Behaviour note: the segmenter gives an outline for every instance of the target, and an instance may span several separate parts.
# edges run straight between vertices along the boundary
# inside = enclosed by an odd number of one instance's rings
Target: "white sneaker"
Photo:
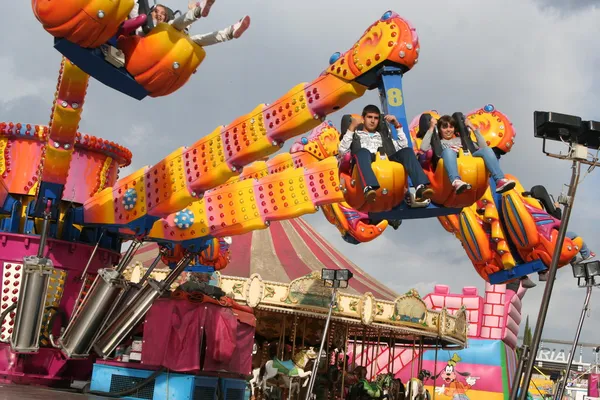
[[[233,28],[233,38],[237,39],[238,38],[249,28],[250,24],[250,17],[245,15],[242,19],[232,26]]]

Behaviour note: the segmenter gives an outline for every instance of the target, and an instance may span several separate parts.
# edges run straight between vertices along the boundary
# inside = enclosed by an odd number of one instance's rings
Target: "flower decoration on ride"
[[[194,222],[195,219],[192,211],[187,209],[183,209],[175,214],[174,222],[179,229],[186,229],[190,227]]]
[[[135,189],[131,188],[126,191],[124,196],[122,200],[122,203],[125,210],[132,210],[135,206],[137,202],[137,193]]]

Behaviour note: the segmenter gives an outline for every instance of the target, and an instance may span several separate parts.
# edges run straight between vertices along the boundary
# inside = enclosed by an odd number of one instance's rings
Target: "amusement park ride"
[[[444,229],[458,237],[480,276],[492,284],[508,282],[548,268],[557,241],[560,222],[547,213],[549,205],[528,195],[521,185],[499,196],[482,160],[466,152],[459,157],[459,172],[474,189],[456,196],[443,168],[435,168],[431,154],[418,154],[436,192],[430,203],[415,204],[413,188],[402,167],[381,156],[372,164],[381,184],[375,203],[365,205],[356,170],[351,164],[338,167],[337,152],[339,133],[327,117],[374,88],[380,90],[383,112],[393,114],[404,127],[410,128],[409,144],[418,147],[418,116],[408,124],[402,87],[403,76],[418,63],[420,44],[414,27],[392,10],[383,14],[347,52],[333,54],[325,71],[312,82],[299,84],[271,104],[259,104],[254,110],[200,138],[190,146],[178,148],[161,160],[119,179],[118,170],[131,162],[132,153],[116,143],[78,132],[89,76],[135,99],[171,95],[187,82],[205,57],[204,49],[164,22],[153,26],[147,1],[140,1],[142,19],[126,21],[134,0],[32,1],[33,13],[55,40],[55,47],[63,56],[49,126],[5,122],[0,124],[0,239],[2,251],[0,374],[5,380],[19,382],[49,382],[78,376],[77,366],[94,354],[109,358],[122,340],[140,323],[151,306],[190,264],[199,263],[214,268],[218,254],[227,253],[227,246],[218,239],[268,227],[271,222],[295,218],[321,209],[348,242],[357,244],[378,238],[391,221],[437,217]],[[143,241],[156,241],[163,249],[158,257],[173,268],[165,281],[147,280],[145,285],[131,286],[121,274]],[[516,134],[508,118],[490,104],[466,115],[479,129],[498,156],[510,152]],[[581,238],[564,240],[557,265],[564,266],[579,252]],[[310,132],[284,153],[260,162],[280,149],[285,141]],[[125,54],[123,66],[110,57],[115,46]],[[36,364],[54,364],[44,376],[34,373]],[[144,37],[128,34],[141,25],[146,33]],[[121,244],[130,239],[133,243],[121,258]],[[63,317],[64,330],[56,324],[56,315]]]

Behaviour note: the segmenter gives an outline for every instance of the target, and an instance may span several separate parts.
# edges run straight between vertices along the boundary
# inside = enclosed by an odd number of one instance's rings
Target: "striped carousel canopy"
[[[338,251],[319,234],[302,218],[289,220],[271,223],[269,228],[255,231],[242,235],[232,237],[231,252],[231,260],[228,266],[220,272],[224,275],[247,278],[254,274],[259,274],[264,280],[286,284],[315,271],[320,272],[322,268],[333,269],[348,269],[354,274],[349,283],[349,287],[342,292],[361,295],[370,291],[376,299],[392,301],[399,296],[362,270]],[[144,267],[148,267],[157,255],[158,247],[156,243],[148,243],[138,250],[133,261],[142,262]],[[167,268],[161,262],[156,268]]]

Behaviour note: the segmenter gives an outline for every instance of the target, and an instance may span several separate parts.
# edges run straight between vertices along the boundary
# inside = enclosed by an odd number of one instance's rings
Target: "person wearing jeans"
[[[408,146],[408,141],[402,127],[394,115],[388,115],[384,117],[385,121],[395,126],[398,134],[398,139],[390,139],[384,145],[384,139],[381,133],[377,130],[379,126],[381,113],[378,107],[374,105],[367,105],[362,112],[364,128],[359,130],[359,121],[352,119],[348,128],[342,137],[339,146],[339,156],[341,157],[350,151],[354,158],[364,189],[364,195],[367,202],[374,202],[376,198],[376,191],[380,186],[371,166],[375,156],[379,149],[388,147],[387,152],[390,161],[402,164],[416,189],[415,202],[422,202],[430,198],[433,194],[433,190],[429,187],[430,183],[416,157],[412,148]]]
[[[449,179],[456,193],[459,194],[467,190],[471,189],[472,186],[462,180],[458,172],[458,166],[457,161],[459,152],[462,151],[462,141],[455,131],[456,122],[450,115],[444,115],[436,122],[435,118],[431,118],[429,128],[423,138],[421,145],[421,151],[425,152],[431,149],[431,140],[437,124],[437,128],[442,148],[442,152],[441,157],[444,161],[443,165],[449,177]],[[471,122],[467,119],[464,123],[475,133],[478,148],[471,156],[482,158],[489,172],[496,183],[496,193],[503,193],[515,187],[516,182],[506,178],[500,167],[499,162],[493,150],[489,147],[478,129],[475,129]]]

